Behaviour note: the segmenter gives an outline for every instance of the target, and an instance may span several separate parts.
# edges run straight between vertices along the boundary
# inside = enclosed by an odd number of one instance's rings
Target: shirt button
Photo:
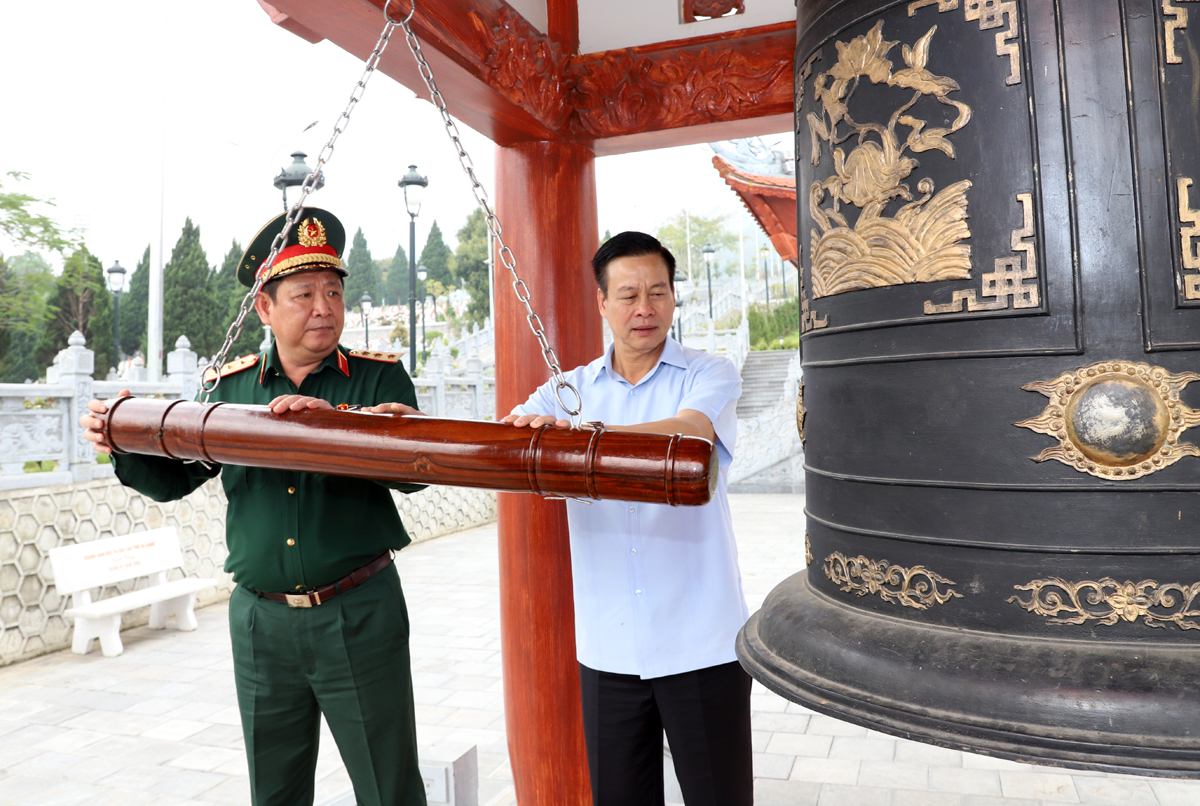
[[[629,506],[629,512],[635,512],[635,507],[631,506],[630,508]]]
[[[631,553],[635,554],[637,553],[637,549],[635,548],[631,550]]]
[[[288,494],[295,494],[296,489],[293,485],[288,488]]]
[[[635,590],[635,594],[640,595],[641,595],[642,591],[640,589],[636,589],[638,590]]]
[[[287,545],[290,546],[294,546],[295,544],[295,540],[290,538],[287,541]]]

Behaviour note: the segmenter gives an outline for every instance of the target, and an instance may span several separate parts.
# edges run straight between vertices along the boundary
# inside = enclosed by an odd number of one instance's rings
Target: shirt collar
[[[330,354],[326,356],[311,374],[315,374],[323,371],[328,367],[332,367],[347,377],[350,376],[348,360],[346,350],[339,343]],[[285,375],[278,352],[277,345],[274,341],[266,354],[265,352],[259,379],[260,386],[265,386],[268,371],[281,377]]]
[[[684,369],[688,368],[688,360],[684,353],[680,344],[669,335],[665,343],[663,351],[657,363],[639,383],[651,378],[656,373],[659,366],[664,363]],[[612,364],[615,347],[615,342],[608,345],[603,361],[595,363],[590,380],[594,382],[599,376],[602,371],[607,372],[609,377],[614,380],[624,380],[613,368]]]

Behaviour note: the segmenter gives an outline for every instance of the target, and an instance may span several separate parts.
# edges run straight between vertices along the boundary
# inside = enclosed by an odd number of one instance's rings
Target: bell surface
[[[781,583],[741,631],[736,649],[743,666],[767,687],[816,711],[894,735],[1034,763],[1176,777],[1200,777],[1200,434],[1200,319],[1200,5],[1172,0],[800,0],[795,68],[797,174],[803,379],[797,417],[805,443],[808,568]]]

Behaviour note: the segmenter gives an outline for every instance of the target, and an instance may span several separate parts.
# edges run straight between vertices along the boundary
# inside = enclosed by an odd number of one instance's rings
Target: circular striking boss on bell
[[[738,656],[751,674],[787,698],[854,723],[936,744],[1031,762],[1182,777],[1200,775],[1200,430],[1200,311],[1200,156],[1193,101],[1200,26],[1149,0],[1080,0],[978,3],[937,0],[900,2],[801,1],[795,64],[798,227],[802,244],[802,318],[808,567],[779,585],[738,636]]]

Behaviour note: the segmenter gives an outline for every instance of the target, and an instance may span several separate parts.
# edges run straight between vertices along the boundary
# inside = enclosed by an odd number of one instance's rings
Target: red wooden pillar
[[[508,745],[519,806],[591,806],[583,731],[576,654],[567,520],[563,501],[545,501],[529,495],[500,494],[498,507],[503,668]],[[497,149],[497,212],[504,226],[503,237],[517,259],[519,271],[564,370],[590,361],[602,352],[602,332],[589,261],[599,243],[593,151],[584,146],[552,142],[530,142]],[[504,416],[551,376],[526,320],[525,311],[512,292],[510,274],[496,261],[496,394],[498,414]]]

